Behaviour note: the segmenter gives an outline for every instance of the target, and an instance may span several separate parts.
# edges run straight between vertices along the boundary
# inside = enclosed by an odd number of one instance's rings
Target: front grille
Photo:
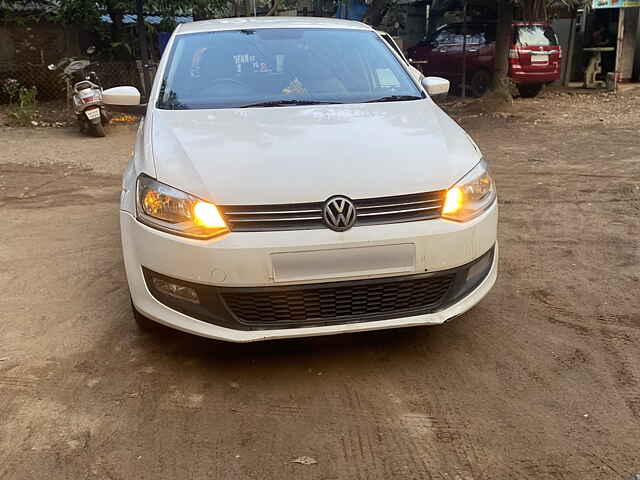
[[[324,202],[261,205],[219,206],[231,231],[304,230],[309,229],[326,228],[323,219]],[[444,197],[444,191],[433,192],[394,196],[353,200],[356,210],[357,218],[354,226],[359,226],[428,220],[440,217],[441,208]]]
[[[287,287],[274,287],[262,289],[253,288],[249,289],[237,288],[224,290],[221,294],[227,307],[240,323],[251,326],[271,328],[310,325],[327,325],[398,317],[404,315],[415,315],[432,311],[438,307],[447,293],[455,276],[455,272],[444,275],[396,279],[387,278],[376,281],[357,281]]]

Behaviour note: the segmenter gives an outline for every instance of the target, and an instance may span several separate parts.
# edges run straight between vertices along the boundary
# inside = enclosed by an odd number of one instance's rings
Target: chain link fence
[[[67,96],[67,86],[59,71],[49,71],[46,64],[34,64],[24,63],[20,64],[0,63],[0,104],[8,103],[10,99],[6,91],[2,86],[7,79],[15,79],[23,86],[29,88],[35,86],[37,90],[37,101],[64,100]],[[145,89],[146,80],[143,79],[143,72],[139,62],[132,61],[128,62],[99,62],[93,63],[87,68],[87,72],[92,71],[96,72],[103,88],[125,85],[135,86],[144,94],[150,87],[150,82]],[[152,82],[155,71],[155,67],[146,67],[148,79]]]

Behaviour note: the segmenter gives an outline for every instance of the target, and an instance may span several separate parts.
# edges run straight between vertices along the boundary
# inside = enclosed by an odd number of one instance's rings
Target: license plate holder
[[[547,65],[549,62],[549,56],[546,54],[532,54],[531,60],[533,64],[540,65]]]
[[[89,109],[85,110],[85,114],[88,119],[91,120],[95,119],[100,117],[100,109],[98,108],[91,108],[93,109]]]
[[[405,273],[414,273],[416,261],[416,248],[414,243],[399,244],[320,250],[271,253],[274,282],[281,282],[319,280],[331,280],[335,278]]]

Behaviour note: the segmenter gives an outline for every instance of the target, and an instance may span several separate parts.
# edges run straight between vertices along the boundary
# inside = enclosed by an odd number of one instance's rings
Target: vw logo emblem
[[[350,229],[354,224],[356,220],[356,208],[351,200],[343,196],[336,196],[326,200],[323,211],[323,218],[326,225],[332,230],[340,232]]]

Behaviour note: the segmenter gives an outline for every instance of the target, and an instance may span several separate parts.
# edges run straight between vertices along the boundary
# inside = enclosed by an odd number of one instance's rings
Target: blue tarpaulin
[[[338,6],[336,13],[336,18],[360,21],[363,19],[364,15],[368,8],[368,6],[361,0],[343,0]]]

